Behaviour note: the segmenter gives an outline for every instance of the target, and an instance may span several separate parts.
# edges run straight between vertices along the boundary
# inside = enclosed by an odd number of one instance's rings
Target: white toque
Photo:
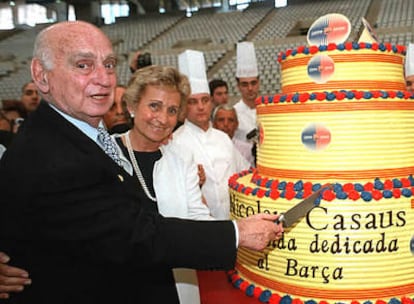
[[[257,62],[255,52],[254,44],[251,42],[241,42],[237,44],[237,66],[236,77],[240,78],[243,77],[257,77],[259,73],[258,72]]]
[[[186,75],[189,79],[190,84],[191,88],[191,94],[206,93],[210,94],[206,71],[204,56],[202,52],[193,50],[187,50],[178,55],[178,62],[179,70],[182,74]]]

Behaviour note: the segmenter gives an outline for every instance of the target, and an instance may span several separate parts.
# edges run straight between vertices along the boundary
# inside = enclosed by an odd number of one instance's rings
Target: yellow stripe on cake
[[[306,103],[306,105],[260,105],[257,109],[259,114],[258,119],[263,135],[263,143],[258,146],[258,167],[261,174],[282,179],[302,176],[307,179],[313,180],[330,179],[347,180],[346,175],[350,180],[359,179],[368,179],[383,175],[378,173],[388,170],[397,170],[389,173],[398,176],[408,176],[406,168],[411,170],[414,163],[414,141],[408,130],[414,130],[414,102],[395,103],[389,102],[373,102],[328,102]],[[318,134],[317,128],[323,128],[330,138],[326,146],[318,146],[317,139],[306,142],[305,137],[314,136],[311,130],[315,129],[314,134]],[[284,175],[289,173],[293,171],[293,176]]]

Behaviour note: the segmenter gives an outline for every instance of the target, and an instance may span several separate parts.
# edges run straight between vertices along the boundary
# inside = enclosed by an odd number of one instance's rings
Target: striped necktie
[[[98,141],[101,145],[106,154],[109,156],[121,167],[122,163],[118,153],[118,150],[115,143],[112,139],[108,132],[107,132],[105,128],[101,127],[97,127],[98,132],[98,136],[97,137]]]

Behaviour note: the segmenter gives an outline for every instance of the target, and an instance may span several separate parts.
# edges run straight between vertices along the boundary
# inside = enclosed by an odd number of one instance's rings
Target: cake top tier
[[[278,57],[281,69],[281,88],[283,94],[304,93],[344,90],[353,91],[373,91],[377,90],[396,91],[402,91],[406,89],[403,73],[403,65],[406,48],[400,45],[394,45],[387,43],[380,43],[351,42],[347,43],[308,46],[301,46],[295,49],[280,53]]]

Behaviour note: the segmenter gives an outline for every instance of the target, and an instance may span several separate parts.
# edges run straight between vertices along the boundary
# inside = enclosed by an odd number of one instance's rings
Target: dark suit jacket
[[[234,227],[230,221],[204,222],[164,218],[145,206],[149,203],[142,191],[137,190],[137,180],[118,166],[90,139],[43,101],[38,109],[26,122],[0,162],[0,248],[11,255],[13,264],[28,269],[34,283],[19,295],[13,295],[7,303],[75,304],[108,303],[176,303],[177,297],[171,277],[170,267],[184,267],[200,269],[228,269],[233,267],[236,255]],[[170,202],[174,203],[173,193]]]

